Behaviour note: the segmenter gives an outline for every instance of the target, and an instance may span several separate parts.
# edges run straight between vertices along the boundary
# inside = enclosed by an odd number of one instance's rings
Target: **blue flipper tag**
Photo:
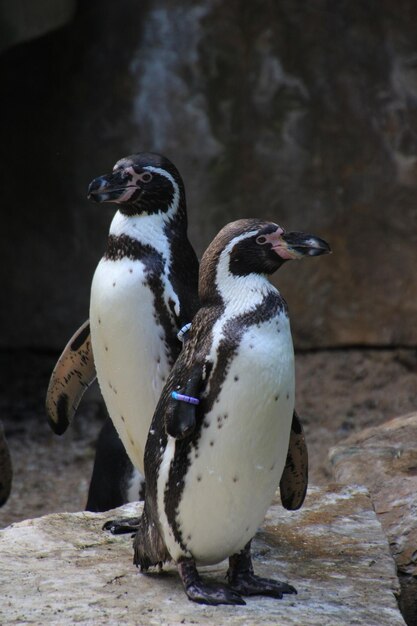
[[[183,344],[184,340],[185,334],[189,331],[192,325],[191,323],[187,323],[178,331],[177,336],[178,340],[182,342]]]
[[[181,394],[175,391],[172,391],[171,396],[174,400],[182,401],[190,404],[197,405],[200,403],[200,399]]]

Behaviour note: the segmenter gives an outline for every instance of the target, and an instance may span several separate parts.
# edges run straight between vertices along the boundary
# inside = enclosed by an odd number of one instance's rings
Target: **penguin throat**
[[[169,232],[167,232],[167,225],[170,221],[165,214],[143,215],[129,217],[118,211],[115,215],[111,224],[109,234],[109,240],[113,239],[125,238],[138,243],[142,246],[146,246],[158,252],[168,261],[171,255],[170,251]]]
[[[280,294],[269,281],[265,275],[253,274],[242,277],[230,274],[225,281],[224,279],[217,286],[218,290],[227,309],[233,308],[237,307],[240,311],[250,310],[257,306],[271,293]]]
[[[215,274],[215,290],[227,308],[233,303],[242,310],[248,310],[262,302],[266,295],[272,292],[278,293],[265,274],[253,271],[242,274],[233,272],[230,267],[230,254],[237,242],[241,242],[252,236],[253,232],[248,232],[232,240],[221,253],[219,257]]]

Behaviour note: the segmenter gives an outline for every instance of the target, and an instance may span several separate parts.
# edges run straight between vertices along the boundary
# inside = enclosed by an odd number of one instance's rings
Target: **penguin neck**
[[[222,276],[221,280],[217,280],[217,289],[220,294],[225,307],[230,313],[235,309],[240,314],[253,309],[262,304],[268,294],[275,293],[279,298],[279,292],[269,281],[266,275],[256,274],[252,274],[244,276],[237,276],[229,273],[227,277]]]
[[[230,252],[235,244],[235,238],[218,254],[204,254],[200,266],[199,297],[202,306],[221,306],[231,311],[235,309],[240,312],[251,310],[263,302],[267,295],[274,294],[281,299],[279,292],[270,282],[266,274],[254,272],[243,274],[237,274],[230,270]],[[242,238],[248,237],[252,233],[246,233]]]
[[[271,284],[266,275],[258,274],[251,274],[244,276],[238,276],[229,272],[224,274],[218,269],[215,282],[210,285],[200,283],[200,289],[199,294],[201,305],[206,307],[219,306],[228,312],[228,314],[233,314],[234,309],[239,314],[252,310],[263,303],[266,297],[271,294],[275,294],[277,298],[281,298],[279,291]]]
[[[110,227],[109,235],[116,238],[122,236],[130,238],[154,249],[165,257],[170,256],[170,242],[169,242],[171,231],[179,227],[165,214],[159,213],[148,215],[142,215],[128,216],[117,210]]]

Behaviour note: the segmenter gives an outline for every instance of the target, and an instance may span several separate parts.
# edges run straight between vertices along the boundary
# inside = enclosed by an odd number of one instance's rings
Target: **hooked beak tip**
[[[324,240],[318,237],[299,232],[292,232],[290,233],[285,233],[282,238],[285,243],[285,249],[286,258],[299,259],[305,256],[313,257],[331,253],[331,249],[328,243]]]

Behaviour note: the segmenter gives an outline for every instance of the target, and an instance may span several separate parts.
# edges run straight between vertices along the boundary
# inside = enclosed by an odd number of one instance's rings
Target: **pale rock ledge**
[[[174,567],[167,565],[163,574],[141,575],[132,563],[132,542],[128,535],[115,537],[101,531],[102,522],[115,516],[131,515],[140,507],[129,505],[106,514],[80,513],[53,514],[12,525],[0,532],[0,584],[1,588],[0,623],[5,624],[124,624],[151,625],[208,624],[296,626],[347,626],[353,624],[372,626],[403,626],[404,622],[398,609],[395,596],[399,591],[394,562],[389,553],[388,545],[372,507],[367,491],[361,487],[333,487],[328,489],[311,488],[304,507],[298,512],[289,513],[277,504],[272,505],[254,543],[254,565],[257,573],[291,582],[298,590],[298,596],[286,596],[281,600],[257,597],[248,599],[244,607],[211,607],[194,604],[186,598]],[[206,568],[205,575],[222,580],[228,564]]]

